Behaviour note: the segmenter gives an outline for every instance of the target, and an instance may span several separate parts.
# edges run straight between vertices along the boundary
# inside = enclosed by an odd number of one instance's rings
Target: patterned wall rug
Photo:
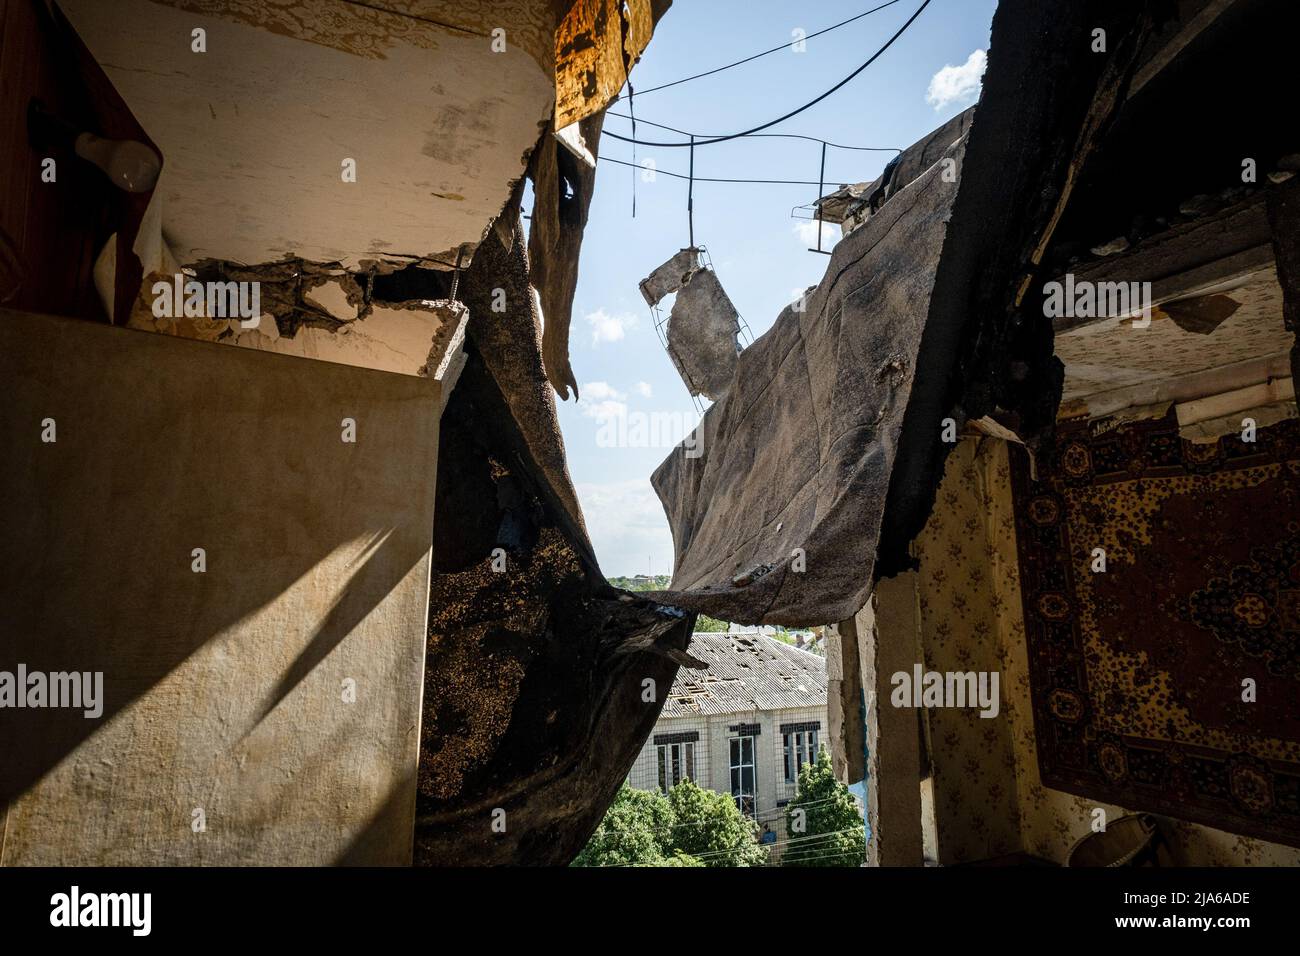
[[[1042,780],[1050,787],[1138,810],[1151,811],[1300,847],[1300,429],[1293,420],[1259,431],[1253,444],[1234,436],[1199,446],[1180,439],[1173,418],[1106,429],[1106,422],[1061,426],[1054,455],[1039,462],[1038,481],[1031,481],[1023,452],[1013,455],[1017,529],[1036,736]],[[1254,702],[1243,701],[1246,679],[1253,681]]]

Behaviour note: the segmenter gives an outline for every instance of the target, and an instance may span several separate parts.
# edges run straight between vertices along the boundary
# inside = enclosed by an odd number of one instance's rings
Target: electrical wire
[[[606,827],[602,837],[607,838],[615,835],[649,833],[655,834],[703,826],[716,825],[716,821],[710,820],[692,821],[657,828],[648,828],[630,827],[626,828]],[[838,801],[838,795],[818,800],[800,804],[801,809]],[[777,819],[784,814],[784,808],[775,808],[759,815],[771,819]],[[593,834],[593,839],[598,838]]]
[[[899,147],[890,147],[852,146],[834,143],[817,137],[803,134],[781,133],[755,133],[745,138],[783,138],[807,140],[842,150],[868,151],[901,152]],[[691,133],[663,124],[637,118],[634,122],[677,133],[684,136],[713,136],[714,134]],[[633,119],[627,114],[607,111],[605,115],[625,119]]]
[[[825,852],[838,843],[841,837],[851,837],[864,833],[861,825],[844,829],[792,837],[769,844],[754,844],[769,850],[778,847],[791,847],[782,851],[782,861],[789,857],[798,858],[801,854],[811,857]],[[739,851],[744,845],[738,845],[733,847],[706,851],[689,855],[701,862],[725,858]],[[598,866],[620,868],[647,865],[639,862],[602,864]]]
[[[780,123],[805,111],[833,94],[848,83],[873,63],[911,26],[932,0],[923,0],[920,6],[889,40],[861,65],[841,81],[811,101],[780,117],[745,131],[718,137],[703,139],[693,139],[690,143],[673,142],[647,141],[626,137],[602,129],[602,133],[620,141],[646,146],[669,148],[709,145],[755,134]]]
[[[635,94],[640,96],[718,73],[744,64],[765,56],[791,47],[798,40],[793,40],[784,44],[720,67],[644,90]],[[804,40],[811,39],[842,27],[895,4],[900,0],[888,0],[890,1],[843,21],[804,37]],[[620,96],[615,99],[625,98]]]
[[[695,182],[737,183],[744,184],[769,184],[819,186],[818,181],[806,181],[761,179],[716,178],[693,176]],[[597,156],[598,162],[611,163],[641,169],[650,169],[638,164],[602,156]],[[689,181],[692,177],[680,173],[654,168],[654,173]]]

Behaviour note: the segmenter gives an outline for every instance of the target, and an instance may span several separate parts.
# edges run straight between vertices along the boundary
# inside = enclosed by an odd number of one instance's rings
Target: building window
[[[799,772],[804,765],[815,762],[818,748],[817,729],[788,732],[783,734],[784,770],[786,783],[797,783]]]
[[[755,812],[756,777],[755,756],[755,738],[749,735],[730,738],[730,766],[732,795],[739,809],[748,816],[753,817]]]
[[[656,745],[658,780],[659,789],[664,793],[684,779],[695,780],[694,749],[694,742],[683,741],[672,743]]]

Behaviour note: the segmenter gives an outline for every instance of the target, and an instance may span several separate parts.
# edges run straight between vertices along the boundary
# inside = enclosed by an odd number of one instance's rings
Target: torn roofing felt
[[[908,548],[930,511],[948,450],[943,425],[1001,412],[1031,447],[1049,435],[1060,393],[1061,371],[1040,302],[1026,297],[1047,241],[1091,148],[1117,111],[1151,20],[1144,3],[1003,0],[996,13],[982,95],[971,127],[908,183],[888,183],[883,206],[836,246],[821,284],[807,298],[804,312],[787,305],[772,328],[741,355],[729,393],[709,409],[690,443],[676,449],[651,477],[673,530],[676,562],[672,588],[652,598],[738,623],[802,625],[849,619],[864,605],[876,578],[911,565]],[[1090,39],[1095,28],[1107,31],[1109,53],[1092,53]],[[914,149],[936,152],[928,136]],[[893,170],[910,166],[901,156]]]
[[[541,338],[528,287],[528,267],[516,205],[504,211],[512,226],[490,230],[462,278],[459,292],[469,312],[465,364],[441,418],[419,768],[413,857],[418,865],[567,864],[586,842],[627,774],[662,707],[664,695],[642,696],[645,686],[671,687],[680,663],[696,663],[685,651],[695,616],[616,590],[605,582],[588,541],[564,460],[552,394],[543,371]],[[491,310],[497,289],[506,290],[504,313]],[[491,824],[501,811],[507,826],[500,833]]]
[[[704,454],[693,458],[678,448],[652,479],[673,526],[676,555],[673,602],[700,601],[700,608],[725,620],[801,623],[836,619],[833,608],[846,607],[848,618],[864,603],[872,583],[862,564],[882,517],[889,473],[913,377],[945,225],[958,184],[944,180],[938,163],[836,246],[826,278],[809,297],[802,313],[788,305],[771,330],[743,352],[728,395],[709,409],[695,434]],[[809,572],[787,574],[800,548]],[[966,144],[959,140],[947,155],[960,165]]]

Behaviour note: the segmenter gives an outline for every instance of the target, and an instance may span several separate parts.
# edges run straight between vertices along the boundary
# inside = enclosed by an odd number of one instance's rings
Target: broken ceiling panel
[[[706,397],[714,401],[721,399],[731,386],[739,352],[739,316],[712,269],[700,268],[686,275],[674,302],[666,332],[669,354],[692,395]]]
[[[652,308],[667,295],[680,289],[691,273],[697,269],[699,264],[699,248],[690,247],[681,250],[666,262],[659,266],[647,277],[640,282],[639,288],[648,305]]]
[[[236,321],[231,327],[234,344],[278,353],[411,375],[431,375],[439,380],[460,348],[466,321],[466,311],[462,305],[445,299],[399,303],[375,304],[360,318],[332,330],[314,326],[300,327],[293,337],[280,335],[273,319],[264,318],[257,329],[242,330]]]
[[[549,117],[555,91],[552,70],[521,44],[537,47],[552,34],[555,12],[549,0],[475,4],[481,22],[466,22],[463,5],[393,0],[377,4],[316,0],[290,5],[218,0],[181,0],[168,4],[142,0],[59,0],[68,18],[164,157],[163,228],[181,265],[212,257],[254,265],[291,256],[358,267],[368,258],[406,264],[420,260],[450,268],[461,245],[473,246],[506,200],[538,136],[538,123]],[[505,51],[493,51],[491,29],[506,30]],[[204,53],[190,48],[194,29],[205,30]]]
[[[1065,364],[1065,385],[1061,413],[1063,417],[1114,412],[1114,402],[1122,390],[1138,397],[1161,385],[1221,367],[1286,355],[1293,337],[1277,319],[1282,307],[1282,294],[1275,267],[1268,267],[1247,277],[1227,292],[1161,304],[1153,309],[1150,326],[1142,327],[1129,318],[1106,318],[1056,334],[1056,352]],[[1216,311],[1217,325],[1191,324],[1189,306],[1208,298],[1228,301],[1232,307]]]
[[[655,24],[671,4],[671,0],[575,0],[555,31],[555,105],[554,126],[558,131],[605,108],[619,93],[628,78],[628,73],[648,44]]]

